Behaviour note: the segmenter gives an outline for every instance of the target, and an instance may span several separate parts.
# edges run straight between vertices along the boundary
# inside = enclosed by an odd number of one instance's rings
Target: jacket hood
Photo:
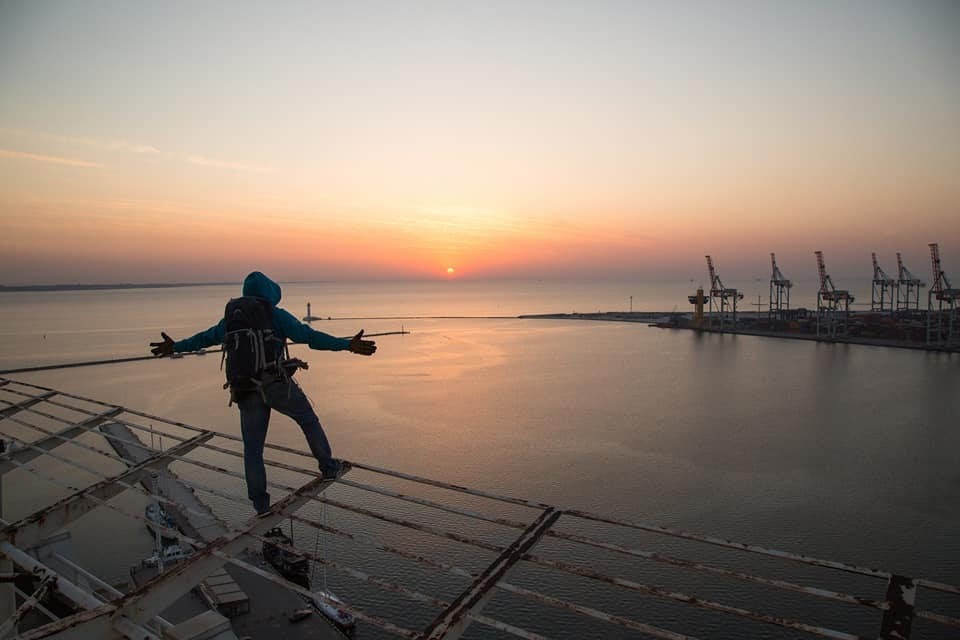
[[[253,296],[266,299],[274,306],[278,304],[281,298],[281,289],[279,285],[261,272],[256,271],[249,274],[244,280],[242,292],[244,296]]]

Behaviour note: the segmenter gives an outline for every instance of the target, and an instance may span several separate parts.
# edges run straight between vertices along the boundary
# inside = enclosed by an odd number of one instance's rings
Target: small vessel
[[[174,544],[162,548],[162,550],[142,560],[143,565],[152,567],[161,565],[171,565],[190,556],[192,551],[186,550],[178,545]]]
[[[279,548],[276,543],[282,544],[288,547],[293,547],[293,540],[284,534],[279,527],[274,527],[264,534],[264,538],[272,541],[264,540],[262,547],[264,558],[283,576],[289,580],[304,587],[309,589],[309,561],[304,557],[296,553]]]
[[[349,637],[353,638],[356,631],[356,620],[354,616],[342,608],[343,602],[334,593],[329,590],[321,590],[315,592],[312,601],[313,606],[323,615],[327,618],[341,631]]]
[[[314,612],[310,609],[307,608],[303,609],[299,609],[290,614],[288,618],[290,622],[296,623],[301,621],[311,616]]]
[[[159,502],[151,502],[145,506],[145,514],[146,526],[155,536],[158,535],[166,542],[173,542],[177,540],[177,522],[170,516]]]

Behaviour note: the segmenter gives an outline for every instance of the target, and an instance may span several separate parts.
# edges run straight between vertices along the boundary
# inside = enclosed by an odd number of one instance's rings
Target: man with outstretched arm
[[[306,368],[306,363],[287,357],[286,340],[309,345],[310,349],[338,351],[344,350],[371,357],[376,351],[375,341],[363,339],[363,329],[351,339],[337,338],[315,330],[300,322],[287,311],[276,306],[281,298],[281,287],[261,272],[252,272],[243,282],[243,297],[228,301],[224,319],[208,329],[183,340],[175,341],[161,331],[162,341],[150,343],[154,355],[159,357],[224,344],[227,378],[232,402],[236,402],[240,411],[245,476],[250,500],[258,513],[265,513],[270,505],[263,454],[271,411],[275,410],[293,419],[300,427],[324,477],[335,478],[341,472],[342,462],[331,457],[331,449],[320,422],[310,402],[292,376],[297,368]]]

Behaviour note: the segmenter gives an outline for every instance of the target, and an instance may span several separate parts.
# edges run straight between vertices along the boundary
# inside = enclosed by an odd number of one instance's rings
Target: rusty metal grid
[[[176,593],[185,593],[208,573],[227,561],[308,597],[312,593],[235,556],[238,551],[260,540],[268,527],[284,519],[380,553],[410,561],[433,572],[461,577],[470,585],[454,597],[431,595],[316,553],[295,549],[302,556],[365,584],[437,610],[435,619],[419,631],[349,605],[342,606],[359,620],[402,638],[457,638],[474,622],[518,638],[544,638],[548,636],[481,613],[495,592],[529,600],[551,611],[561,611],[647,636],[678,640],[695,636],[510,583],[505,578],[515,567],[529,566],[587,580],[643,596],[822,637],[844,639],[866,637],[804,621],[765,613],[604,572],[588,565],[559,561],[533,551],[544,539],[663,566],[875,611],[880,638],[908,638],[915,619],[960,629],[960,618],[915,607],[918,587],[958,597],[960,588],[941,582],[807,556],[495,494],[357,462],[350,466],[380,482],[340,478],[336,484],[398,505],[401,514],[360,506],[320,494],[327,485],[318,473],[294,463],[268,459],[268,467],[306,477],[305,485],[271,481],[268,486],[284,495],[266,519],[233,526],[223,523],[228,541],[205,542],[178,532],[175,537],[199,550],[160,585],[105,601],[76,602],[79,612],[30,632],[37,637],[52,637],[72,623],[99,630],[103,617],[139,630],[164,628],[159,606]],[[16,467],[74,492],[68,497],[12,524],[4,521],[0,551],[12,551],[20,541],[37,542],[47,530],[38,525],[56,514],[61,527],[89,509],[106,507],[143,522],[144,517],[108,503],[111,496],[130,490],[177,506],[148,492],[139,482],[147,470],[175,463],[241,481],[241,472],[189,456],[201,450],[238,458],[240,438],[99,401],[17,381],[0,379],[0,436],[14,447],[0,457],[0,475]],[[852,595],[824,587],[778,579],[561,529],[557,522],[593,524],[725,549],[746,556],[752,555],[875,579],[887,591],[881,598]],[[496,556],[481,572],[387,542],[379,537],[336,527],[305,515],[299,508],[308,503],[327,505],[343,513],[411,531]],[[134,466],[114,452],[77,440],[78,435],[92,433],[109,441],[114,437],[97,429],[105,422],[123,424],[139,436],[160,435],[173,445],[161,452],[144,444],[131,444],[150,457]],[[404,516],[419,509],[483,523],[510,533],[510,544],[494,543],[450,528]],[[98,476],[96,484],[79,489],[62,483],[31,462],[42,456]],[[54,452],[57,446],[67,443],[126,466],[128,471],[108,477],[96,469]],[[530,510],[528,520],[463,506],[463,497]],[[181,476],[184,486],[244,506],[246,497]],[[41,606],[42,595],[64,582],[48,575],[33,594],[21,594],[22,610]],[[267,451],[313,460],[301,451],[268,443]],[[426,496],[395,488],[395,481],[422,488]],[[157,602],[134,611],[130,602]],[[441,501],[435,494],[450,494],[454,498]],[[19,438],[2,425],[16,426]],[[32,440],[23,436],[24,429],[35,432]],[[47,427],[38,426],[31,416],[47,422]],[[51,422],[63,426],[58,431],[49,428]]]

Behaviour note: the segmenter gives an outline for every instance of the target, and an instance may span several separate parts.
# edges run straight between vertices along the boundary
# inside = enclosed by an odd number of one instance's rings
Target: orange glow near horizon
[[[780,218],[742,208],[736,224],[730,224],[735,206],[718,203],[715,216],[700,208],[681,206],[673,213],[651,211],[645,206],[596,209],[588,215],[570,212],[552,216],[538,211],[513,213],[505,209],[416,209],[404,214],[374,216],[375,206],[351,219],[316,212],[292,210],[275,223],[269,207],[221,204],[207,208],[143,201],[115,202],[34,202],[18,207],[0,195],[0,251],[15,267],[6,269],[7,283],[128,280],[133,281],[180,281],[231,280],[258,264],[280,279],[345,279],[414,278],[476,279],[490,277],[601,277],[608,275],[699,274],[704,252],[714,254],[728,273],[735,269],[764,274],[769,248],[775,251],[786,269],[808,271],[813,244],[827,251],[833,265],[842,265],[842,255],[850,253],[850,230],[862,236],[860,251],[903,252],[911,265],[924,264],[928,231],[922,228],[907,234],[876,234],[868,217],[854,222],[782,207]],[[942,228],[939,240],[949,261],[957,230]],[[892,221],[885,223],[890,230],[901,227]],[[468,275],[455,265],[470,265]],[[824,244],[824,232],[834,239]]]

